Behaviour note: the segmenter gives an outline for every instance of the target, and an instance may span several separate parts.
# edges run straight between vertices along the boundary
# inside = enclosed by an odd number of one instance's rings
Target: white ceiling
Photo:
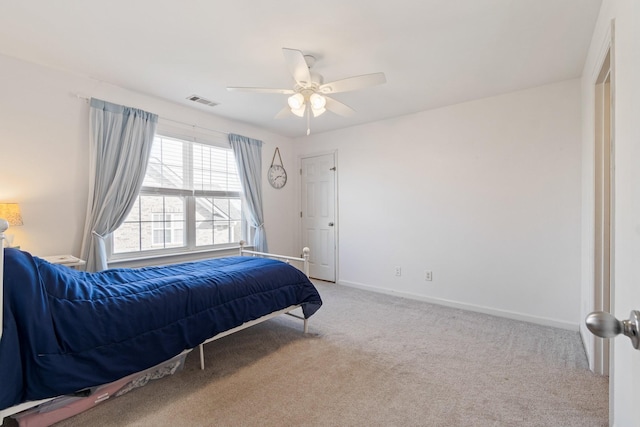
[[[329,112],[311,121],[313,134],[555,82],[580,76],[601,0],[325,0],[321,1],[281,0],[262,1],[254,0],[1,0],[0,5],[0,53],[81,74],[102,81],[208,111],[219,116],[250,123],[286,136],[300,136],[306,133],[306,120],[295,117],[277,120],[273,118],[286,104],[286,95],[228,92],[226,86],[254,86],[292,89],[294,82],[287,70],[281,48],[288,47],[312,54],[318,59],[313,69],[323,75],[325,82],[380,71],[385,72],[388,83],[354,92],[337,94],[333,97],[357,110],[355,115],[348,119]],[[220,104],[214,107],[203,106],[184,99],[193,93]]]

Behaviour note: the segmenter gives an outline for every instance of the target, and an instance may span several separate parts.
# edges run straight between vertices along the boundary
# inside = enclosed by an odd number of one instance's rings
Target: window
[[[182,214],[166,213],[168,214],[153,214],[153,220],[152,224],[153,228],[152,246],[158,248],[174,246],[182,246],[184,242],[184,222],[182,219]]]
[[[134,206],[122,225],[113,233],[111,241],[111,258],[115,259],[136,256],[177,253],[197,249],[211,249],[234,245],[244,238],[247,226],[242,214],[241,187],[233,152],[228,148],[166,136],[157,135],[154,140],[142,188]]]

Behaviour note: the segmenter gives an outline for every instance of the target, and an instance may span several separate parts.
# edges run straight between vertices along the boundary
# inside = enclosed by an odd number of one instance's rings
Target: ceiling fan
[[[253,87],[226,87],[230,91],[242,91],[262,93],[275,93],[288,95],[287,106],[277,114],[275,118],[282,118],[292,114],[301,117],[307,117],[307,135],[311,134],[309,123],[311,113],[315,117],[319,116],[328,110],[342,116],[349,116],[355,113],[352,108],[328,96],[330,94],[356,90],[385,83],[386,79],[384,73],[380,72],[351,77],[323,84],[323,76],[310,70],[316,61],[312,55],[305,55],[299,50],[287,48],[283,48],[285,62],[295,81],[294,89],[280,89]]]

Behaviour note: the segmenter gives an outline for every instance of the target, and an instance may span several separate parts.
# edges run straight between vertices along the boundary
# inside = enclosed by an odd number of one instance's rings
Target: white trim
[[[126,258],[111,259],[108,263],[109,268],[133,268],[150,266],[155,265],[164,265],[171,264],[194,261],[205,259],[233,256],[237,253],[239,247],[236,243],[227,247],[201,250],[186,250],[179,252],[165,253],[159,254],[157,253],[146,256]]]
[[[612,47],[613,41],[613,32],[614,20],[612,19],[610,24],[607,28],[601,43],[594,66],[591,72],[593,83],[594,85],[600,73],[603,64],[607,54]]]
[[[156,134],[169,138],[184,141],[196,142],[206,145],[229,149],[230,145],[228,138],[228,134],[223,132],[188,124],[165,118],[159,117]]]
[[[583,98],[582,107],[588,113],[582,119],[593,120],[590,127],[583,136],[583,145],[588,144],[589,150],[589,161],[591,169],[586,177],[588,184],[583,175],[583,186],[589,185],[587,193],[588,203],[582,207],[589,210],[582,213],[583,220],[582,237],[590,240],[583,242],[581,292],[589,292],[581,295],[581,308],[586,304],[586,312],[581,314],[585,316],[590,312],[597,310],[595,295],[601,289],[596,289],[595,274],[595,203],[596,176],[595,171],[595,146],[596,142],[595,131],[595,91],[598,86],[598,80],[608,54],[609,62],[611,108],[611,180],[610,187],[614,190],[615,182],[615,80],[615,19],[611,19],[599,43],[590,73],[585,72],[583,79],[588,83],[588,90],[593,91],[594,97],[590,105],[585,105]],[[601,342],[588,331],[583,321],[578,324],[590,371],[603,375],[602,365],[605,354],[607,343]],[[610,192],[610,284],[609,307],[610,312],[614,313],[614,297],[615,281],[614,276],[615,222],[615,191]],[[609,375],[612,375],[613,346],[609,345]],[[610,388],[610,401],[614,389]],[[591,45],[597,45],[595,39]]]
[[[553,327],[577,332],[579,329],[579,324],[556,319],[534,316],[511,311],[492,308],[473,304],[469,304],[445,299],[424,296],[408,292],[395,291],[395,290],[377,287],[349,281],[341,280],[337,282],[340,285],[393,296],[401,297],[464,310],[481,313],[514,320],[522,321],[539,325]]]

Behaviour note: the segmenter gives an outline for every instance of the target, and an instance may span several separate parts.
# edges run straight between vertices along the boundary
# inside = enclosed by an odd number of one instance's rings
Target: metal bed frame
[[[200,367],[204,371],[204,354],[203,345],[242,330],[283,314],[288,315],[303,320],[304,324],[303,328],[304,334],[308,333],[308,319],[291,312],[301,306],[299,305],[294,305],[245,323],[239,326],[220,333],[206,340],[199,345],[200,361]],[[248,250],[244,249],[245,241],[240,241],[239,255],[244,257],[245,255],[266,257],[280,260],[289,264],[292,261],[303,262],[303,273],[309,278],[309,248],[303,248],[303,256],[299,258],[295,257],[273,254]]]
[[[199,345],[200,361],[200,366],[204,371],[204,354],[203,345],[268,320],[280,315],[285,314],[303,320],[304,324],[304,333],[308,333],[308,320],[302,316],[291,312],[301,306],[299,305],[294,305],[245,323],[239,326],[220,333],[206,340]],[[309,276],[309,248],[304,247],[302,257],[293,257],[254,251],[245,249],[245,241],[240,241],[239,256],[255,256],[271,258],[280,260],[289,264],[293,261],[302,263],[302,270],[307,277]],[[3,299],[4,291],[3,287],[4,269],[4,243],[6,239],[5,232],[9,227],[8,221],[0,218],[0,339],[2,339],[3,323]],[[59,397],[59,396],[33,401],[24,402],[17,405],[0,410],[0,424],[3,422],[4,418],[35,407]]]

